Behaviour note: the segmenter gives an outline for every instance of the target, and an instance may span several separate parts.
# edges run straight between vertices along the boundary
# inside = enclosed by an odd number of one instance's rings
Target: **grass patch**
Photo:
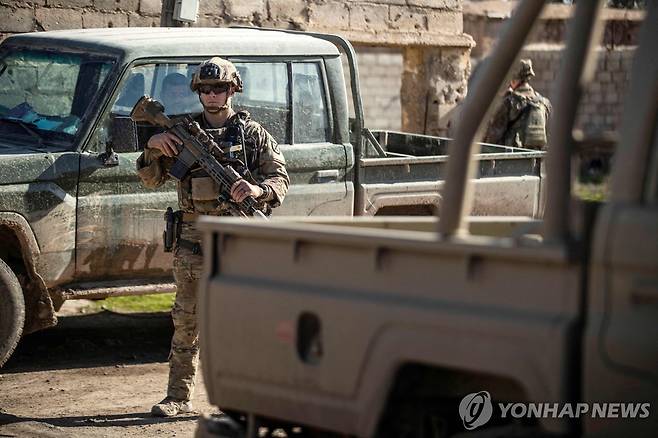
[[[135,313],[158,312],[166,312],[170,311],[173,305],[175,297],[175,293],[167,293],[165,294],[158,294],[135,296],[128,296],[112,297],[94,302],[93,307],[97,310],[108,310],[120,313]]]
[[[607,181],[597,184],[595,183],[580,183],[576,182],[574,186],[574,194],[576,197],[586,201],[594,201],[603,202],[607,200],[609,196],[609,185]]]

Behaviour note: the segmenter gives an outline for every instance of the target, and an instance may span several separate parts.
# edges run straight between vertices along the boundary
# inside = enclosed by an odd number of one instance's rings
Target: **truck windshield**
[[[112,58],[102,58],[88,54],[68,53],[40,50],[10,50],[0,54],[0,140],[27,145],[26,149],[35,144],[40,147],[55,146],[70,146],[79,130],[87,113],[98,99],[99,90],[103,87],[113,63]]]

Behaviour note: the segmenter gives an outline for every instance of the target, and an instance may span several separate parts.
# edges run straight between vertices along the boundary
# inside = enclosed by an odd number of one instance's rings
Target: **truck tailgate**
[[[512,239],[470,236],[467,243],[458,241],[438,242],[434,233],[310,224],[250,221],[222,218],[202,218],[199,225],[205,235],[205,273],[199,289],[200,321],[204,376],[212,405],[308,424],[331,424],[333,429],[362,436],[371,435],[389,388],[384,384],[404,363],[424,363],[503,376],[517,381],[531,400],[565,400],[573,383],[561,371],[565,361],[576,360],[571,355],[572,330],[579,310],[578,270],[562,247],[524,247]]]

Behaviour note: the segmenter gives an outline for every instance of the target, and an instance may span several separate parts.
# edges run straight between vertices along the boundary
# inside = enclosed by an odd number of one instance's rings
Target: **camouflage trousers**
[[[203,255],[194,254],[191,248],[177,245],[174,254],[173,272],[177,287],[175,302],[172,311],[174,330],[169,358],[170,368],[167,395],[176,399],[189,400],[193,393],[199,361],[199,330],[197,320],[197,287],[203,264]],[[200,242],[202,236],[196,229],[193,223],[183,222],[181,226],[181,238],[191,242]]]

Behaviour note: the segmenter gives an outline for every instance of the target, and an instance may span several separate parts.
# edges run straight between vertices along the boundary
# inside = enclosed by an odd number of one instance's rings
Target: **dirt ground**
[[[58,327],[26,336],[19,345],[14,355],[0,371],[0,437],[193,437],[198,414],[185,415],[171,419],[150,417],[150,407],[165,396],[168,371],[167,358],[172,331],[171,317],[165,313],[124,315],[105,311],[93,314],[80,314],[77,307],[67,305]],[[193,401],[196,410],[205,413],[218,412],[208,402],[201,375]]]

